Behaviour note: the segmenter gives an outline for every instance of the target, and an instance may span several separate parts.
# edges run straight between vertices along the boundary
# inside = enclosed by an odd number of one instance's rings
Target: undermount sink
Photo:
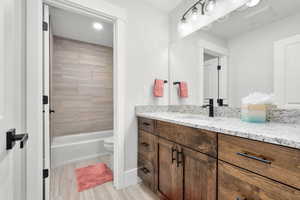
[[[198,120],[205,121],[220,121],[223,119],[219,118],[211,117],[207,117],[203,115],[191,114],[181,114],[177,116],[177,118],[184,119]]]

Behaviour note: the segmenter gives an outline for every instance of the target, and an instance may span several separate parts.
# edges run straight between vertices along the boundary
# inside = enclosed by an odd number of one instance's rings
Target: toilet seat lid
[[[112,136],[113,137],[109,137],[105,139],[104,138],[104,143],[106,144],[110,144],[113,145],[114,143],[114,137]]]

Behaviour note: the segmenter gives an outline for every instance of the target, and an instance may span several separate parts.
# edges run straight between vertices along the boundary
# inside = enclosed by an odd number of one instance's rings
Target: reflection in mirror
[[[170,104],[182,104],[203,105],[207,103],[207,99],[212,98],[217,102],[223,101],[223,104],[232,107],[240,107],[242,98],[254,92],[271,93],[275,94],[275,103],[281,107],[294,108],[300,108],[300,93],[298,92],[300,85],[300,68],[299,64],[300,50],[300,0],[261,0],[257,5],[250,7],[245,5],[226,16],[182,39],[173,43],[170,50],[170,81],[186,81],[189,89],[189,97],[184,99],[178,96],[178,88],[174,87],[171,91],[170,100]]]
[[[221,59],[225,59],[220,55],[215,55],[208,53],[205,52],[204,55],[204,104],[209,104],[209,99],[212,99],[216,100],[218,106],[227,106],[227,76],[226,65],[221,66]]]

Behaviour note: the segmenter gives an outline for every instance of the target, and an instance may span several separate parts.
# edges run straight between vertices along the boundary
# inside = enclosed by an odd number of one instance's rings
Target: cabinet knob
[[[148,147],[150,145],[148,143],[144,142],[142,142],[141,145],[145,147]]]
[[[142,171],[146,174],[150,173],[150,171],[145,167],[141,169],[143,170]]]

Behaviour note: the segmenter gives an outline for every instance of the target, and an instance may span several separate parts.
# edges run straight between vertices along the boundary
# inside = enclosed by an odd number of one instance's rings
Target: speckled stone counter
[[[259,124],[251,123],[244,122],[237,118],[221,118],[223,117],[210,118],[204,115],[172,112],[136,112],[136,116],[142,117],[149,118],[191,127],[202,129],[239,137],[280,145],[300,149],[300,125],[298,124],[277,123],[271,122]]]

